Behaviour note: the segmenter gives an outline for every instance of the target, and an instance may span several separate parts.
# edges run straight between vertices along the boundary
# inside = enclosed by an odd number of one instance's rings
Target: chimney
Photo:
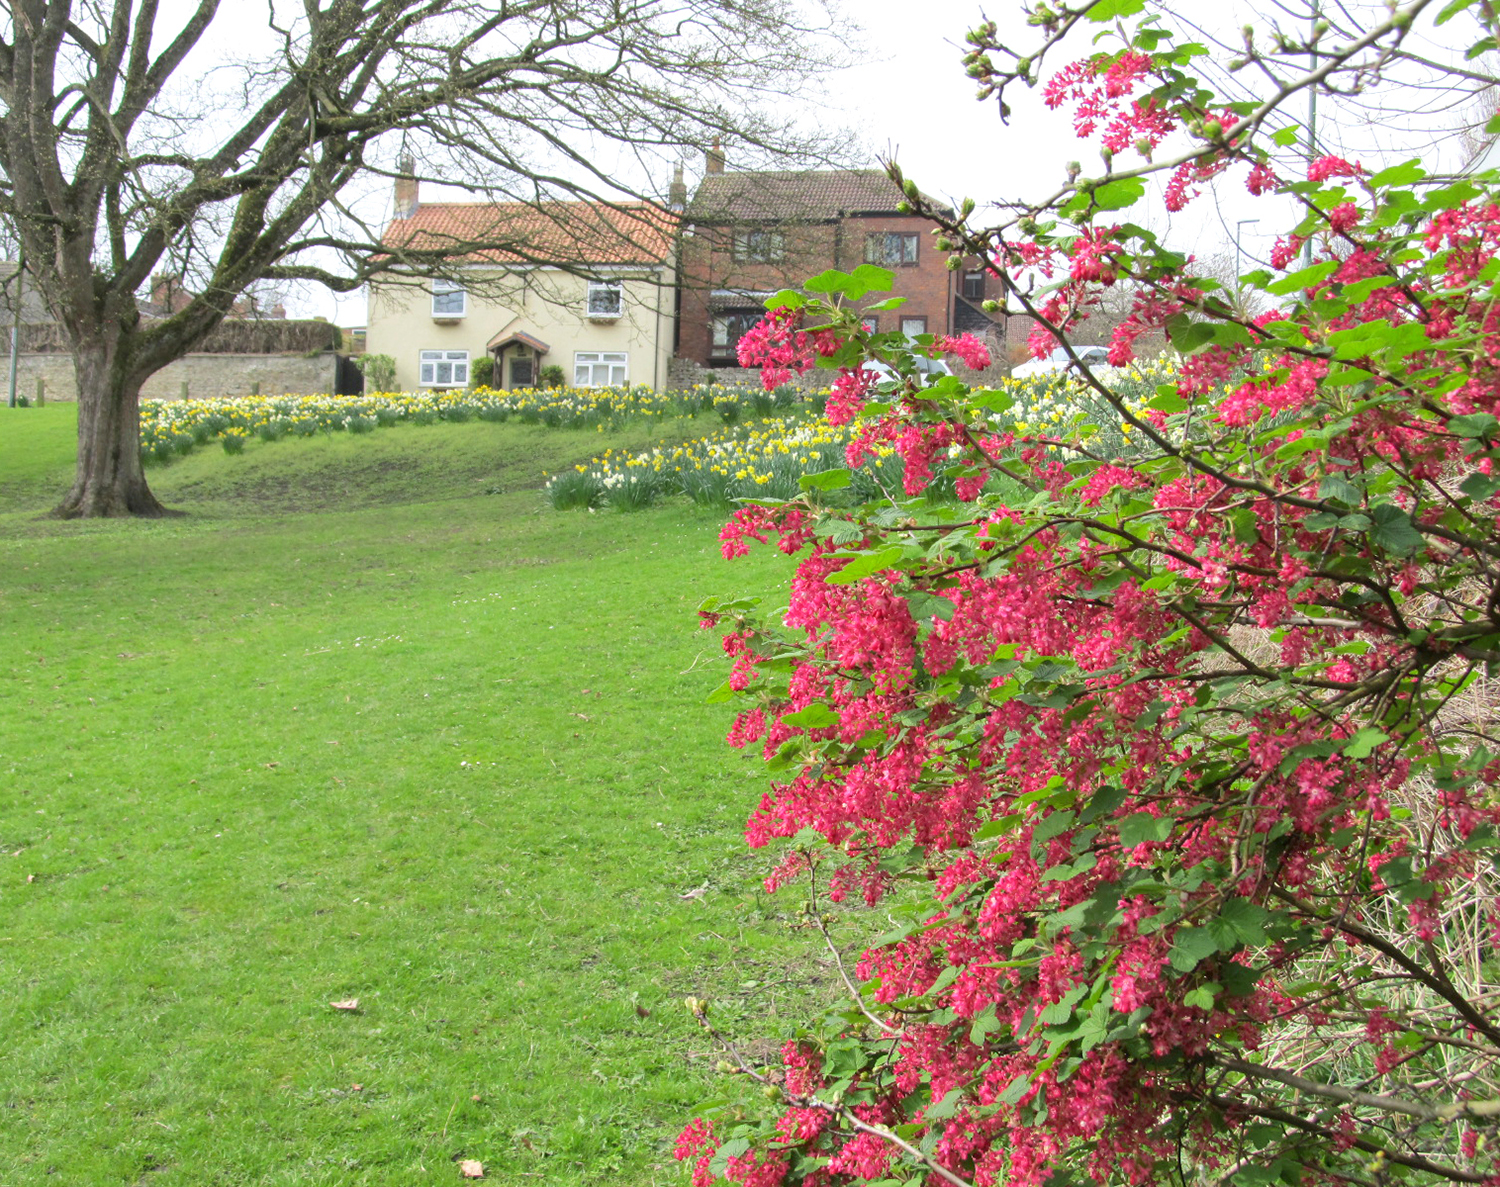
[[[706,153],[705,170],[706,174],[720,174],[724,172],[725,160],[725,154],[718,140],[715,140],[712,146]]]
[[[403,153],[399,164],[400,172],[394,182],[394,204],[393,217],[401,219],[410,218],[416,212],[419,202],[419,183],[415,176],[415,162],[410,153]]]
[[[682,164],[675,166],[673,180],[669,189],[669,209],[680,212],[685,209],[687,194]]]

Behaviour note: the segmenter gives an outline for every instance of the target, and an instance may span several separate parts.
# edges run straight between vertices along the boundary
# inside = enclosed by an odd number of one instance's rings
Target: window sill
[[[435,325],[457,325],[462,323],[464,319],[462,315],[457,316],[453,315],[434,315],[432,319]]]
[[[589,321],[594,322],[614,322],[620,320],[622,313],[596,313],[592,312],[587,315]]]

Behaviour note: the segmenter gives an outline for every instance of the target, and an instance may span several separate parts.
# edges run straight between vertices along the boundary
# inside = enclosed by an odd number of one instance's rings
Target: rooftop
[[[883,171],[876,169],[825,171],[733,171],[705,174],[685,214],[690,221],[787,220],[791,221],[834,218],[842,214],[897,214],[902,195],[898,187]]]
[[[676,229],[676,217],[645,203],[560,202],[528,203],[464,203],[436,202],[420,204],[408,217],[392,219],[381,236],[384,246],[422,251],[440,251],[465,261],[504,264],[661,264],[671,256]]]

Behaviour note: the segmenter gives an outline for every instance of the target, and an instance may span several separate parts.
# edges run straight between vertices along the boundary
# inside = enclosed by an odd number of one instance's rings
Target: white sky
[[[1001,123],[993,100],[980,104],[960,62],[964,32],[988,14],[1013,33],[1016,45],[1034,44],[1036,33],[1021,26],[1013,0],[991,0],[986,15],[976,0],[840,0],[858,30],[851,30],[851,42],[860,46],[858,64],[828,79],[827,105],[821,112],[829,124],[856,129],[859,155],[872,165],[876,156],[894,155],[910,178],[932,195],[955,201],[970,196],[982,205],[991,198],[1047,194],[1061,181],[1066,161],[1081,159],[1086,173],[1098,173],[1096,149],[1075,139],[1067,113],[1046,111],[1038,93],[1009,96],[1017,110],[1009,126]],[[1204,198],[1172,227],[1175,237],[1200,254],[1231,250],[1239,220],[1260,220],[1240,227],[1245,257],[1264,257],[1289,220],[1279,199],[1252,199],[1235,178],[1224,185],[1220,208]],[[364,324],[365,304],[362,294],[340,297],[312,287],[292,293],[288,305],[292,316],[323,315],[345,325]],[[1179,0],[1183,12],[1236,29],[1246,0],[1229,0],[1207,7],[1198,0]],[[264,27],[264,7],[242,2],[219,35],[234,46],[239,22]],[[1151,213],[1131,212],[1131,218],[1163,229],[1168,219],[1159,206]],[[702,160],[687,162],[690,188],[701,172]],[[425,198],[463,198],[426,186]],[[1319,118],[1331,125],[1337,113],[1325,111]]]

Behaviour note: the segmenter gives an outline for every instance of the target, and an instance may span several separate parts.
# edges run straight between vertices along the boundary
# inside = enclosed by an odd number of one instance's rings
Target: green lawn
[[[824,988],[807,940],[776,915],[798,905],[758,893],[763,857],[746,853],[740,829],[764,778],[750,760],[723,747],[726,711],[702,703],[721,676],[714,637],[695,630],[694,608],[704,595],[765,587],[787,564],[770,550],[730,568],[717,555],[718,516],[681,506],[635,516],[549,512],[538,497],[542,471],[636,439],[473,422],[251,446],[242,458],[207,449],[149,474],[159,497],[190,514],[161,522],[62,523],[38,517],[65,488],[71,468],[72,408],[0,410],[0,1141],[0,1184],[343,1185],[457,1181],[456,1157],[481,1159],[495,1183],[681,1183],[669,1141],[711,1084],[716,1057],[679,1003],[706,992],[743,1035],[776,1035]]]

